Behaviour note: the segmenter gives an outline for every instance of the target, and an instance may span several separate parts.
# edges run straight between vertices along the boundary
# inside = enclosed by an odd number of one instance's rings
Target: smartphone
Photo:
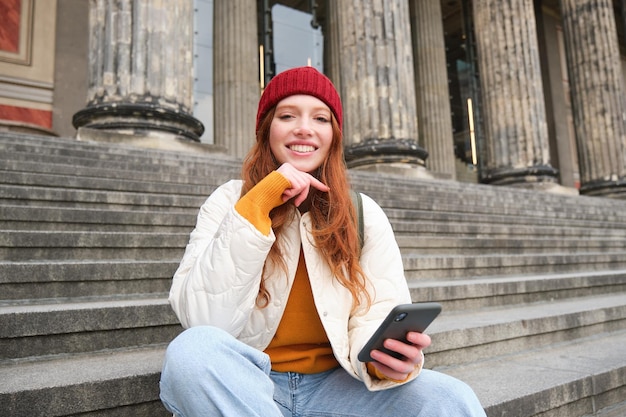
[[[406,334],[411,331],[422,333],[439,314],[442,308],[441,304],[434,302],[404,304],[394,307],[359,353],[357,358],[362,362],[370,362],[374,360],[370,357],[370,352],[375,349],[386,353],[397,358],[403,357],[396,352],[390,351],[383,347],[383,341],[390,338],[409,343],[406,339]]]

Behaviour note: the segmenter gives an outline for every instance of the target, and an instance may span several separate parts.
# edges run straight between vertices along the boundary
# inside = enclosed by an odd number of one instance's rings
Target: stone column
[[[90,0],[90,18],[88,93],[88,105],[73,116],[74,127],[98,129],[111,132],[141,134],[167,140],[177,138],[198,141],[204,129],[202,123],[191,115],[193,87],[192,63],[193,19],[193,0]]]
[[[333,62],[334,72],[338,71],[340,77],[338,84],[344,107],[344,135],[346,147],[346,160],[350,168],[364,168],[380,171],[403,169],[402,174],[415,175],[423,173],[427,153],[418,143],[418,131],[408,2],[400,0],[346,0],[328,2],[329,21],[334,26],[329,30],[338,37],[334,43],[338,47],[337,63]],[[406,167],[415,169],[408,171]]]
[[[626,103],[624,87],[621,77],[620,56],[614,14],[611,0],[561,0],[568,69],[581,178],[581,193],[626,198]]]
[[[229,154],[239,157],[244,157],[255,141],[255,125],[257,105],[260,95],[258,35],[257,30],[257,5],[255,0],[235,0],[223,1],[214,1],[214,125],[215,143],[228,148]]]
[[[556,183],[557,172],[550,164],[548,135],[533,0],[504,1],[498,0],[474,0],[473,9],[480,75],[485,137],[481,170],[481,180],[488,183],[525,186],[540,183]]]
[[[445,178],[456,179],[456,173],[454,157],[454,143],[451,118],[451,114],[443,24],[441,8],[439,0],[410,0],[411,24],[413,37],[417,103],[417,111],[420,140],[429,152],[427,166],[429,170]]]

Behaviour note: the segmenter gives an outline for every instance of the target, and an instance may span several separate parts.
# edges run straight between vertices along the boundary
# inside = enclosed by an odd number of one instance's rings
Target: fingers
[[[291,187],[286,190],[283,194],[283,201],[287,201],[295,197],[294,204],[298,207],[306,200],[312,187],[324,192],[328,192],[330,188],[308,173],[304,172],[298,170],[289,163],[285,163],[277,169],[290,183]]]
[[[373,350],[370,355],[375,362],[371,362],[381,373],[394,380],[403,380],[407,378],[423,360],[423,355],[422,350],[431,345],[431,340],[428,335],[416,332],[409,332],[407,335],[408,344],[398,340],[390,339],[385,340],[384,347],[389,350],[400,354],[401,358],[394,357],[378,350]]]
[[[408,377],[422,361],[421,351],[419,355],[419,361],[415,362],[407,358],[403,358],[399,359],[377,350],[372,350],[371,355],[375,361],[371,364],[387,377],[393,380],[400,381],[406,380]]]
[[[310,185],[311,185],[315,188],[321,191],[326,192],[330,191],[330,188],[326,185],[314,177],[309,174],[306,175],[309,175],[312,181],[311,181]]]
[[[409,342],[415,345],[420,347],[421,349],[425,349],[431,345],[431,339],[429,335],[417,332],[408,332],[406,337]]]
[[[408,362],[412,365],[419,363],[422,359],[422,347],[416,345],[404,343],[400,341],[392,339],[387,339],[384,343],[384,347],[389,350],[397,353],[402,355],[402,359],[397,359],[391,356],[387,362],[388,366],[397,365],[401,368],[403,367],[398,362]]]

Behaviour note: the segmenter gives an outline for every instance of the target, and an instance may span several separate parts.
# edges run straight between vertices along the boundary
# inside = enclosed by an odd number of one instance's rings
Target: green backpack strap
[[[364,223],[363,216],[362,197],[360,193],[351,189],[350,191],[353,203],[357,216],[357,227],[360,247],[362,249],[364,242]]]

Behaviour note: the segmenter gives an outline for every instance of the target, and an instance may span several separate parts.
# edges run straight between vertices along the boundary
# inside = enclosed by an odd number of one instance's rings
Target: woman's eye
[[[316,119],[317,121],[322,123],[326,123],[330,122],[330,119],[326,117],[320,116],[321,117],[316,117]]]
[[[281,120],[286,120],[292,118],[293,116],[289,114],[284,114],[277,117]]]

